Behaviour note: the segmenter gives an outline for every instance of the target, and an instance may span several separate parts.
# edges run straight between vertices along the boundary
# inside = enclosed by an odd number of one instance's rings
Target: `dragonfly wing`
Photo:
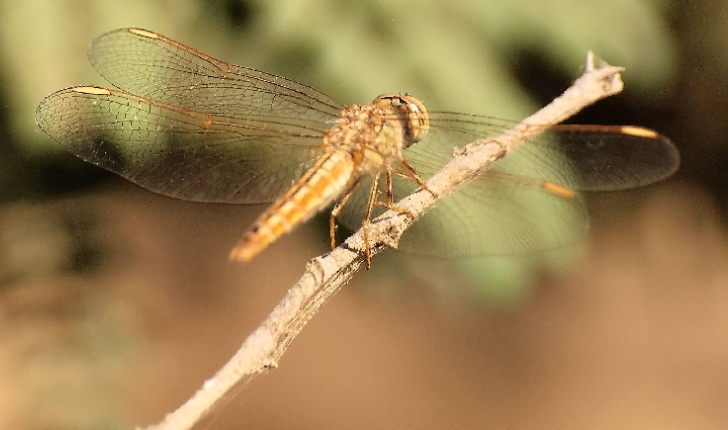
[[[583,199],[578,195],[567,198],[548,192],[534,184],[522,184],[519,177],[509,177],[505,176],[491,177],[486,174],[466,185],[460,190],[442,201],[432,210],[428,212],[405,232],[400,242],[400,249],[416,254],[448,258],[487,255],[511,255],[558,248],[576,243],[585,237],[589,227],[588,214]],[[400,184],[399,189],[412,188],[411,184]]]
[[[622,190],[651,184],[670,176],[679,167],[679,153],[669,139],[650,130],[638,127],[610,126],[560,125],[553,127],[541,127],[543,132],[491,166],[482,176],[442,202],[407,231],[402,238],[401,247],[412,252],[438,256],[494,254],[514,254],[558,248],[579,241],[588,232],[588,218],[584,200],[570,190],[599,191]],[[428,177],[450,159],[453,148],[475,140],[512,132],[513,124],[506,121],[470,115],[445,113],[433,115],[434,129],[429,138],[405,151],[405,157],[423,177]],[[415,186],[409,184],[399,192],[410,192]]]
[[[548,133],[558,144],[557,149],[561,159],[566,161],[570,170],[576,173],[575,187],[585,191],[615,191],[645,186],[665,179],[677,171],[680,163],[679,153],[674,145],[668,138],[648,129],[631,126],[569,125],[560,125]]]
[[[588,230],[588,217],[584,201],[571,190],[610,191],[638,187],[662,180],[674,172],[679,164],[679,155],[671,141],[650,130],[634,127],[612,126],[566,126],[542,127],[544,132],[494,164],[478,178],[441,202],[404,233],[399,248],[415,253],[441,257],[472,256],[486,254],[515,254],[551,249],[574,243],[584,237]],[[404,151],[404,157],[423,178],[427,179],[451,158],[453,150],[473,141],[511,132],[515,123],[486,117],[445,112],[431,114],[431,130],[425,139]],[[346,226],[355,227],[360,224],[366,199],[365,194],[360,193],[353,198],[348,211],[341,219]],[[395,197],[400,198],[414,190],[416,184],[395,178]]]
[[[480,177],[445,199],[413,225],[403,236],[400,245],[403,250],[426,255],[445,257],[512,254],[521,254],[541,250],[553,249],[578,242],[588,231],[588,214],[583,199],[575,193],[568,196],[550,191],[546,184],[559,184],[566,192],[577,188],[576,173],[565,157],[557,151],[556,142],[542,140],[521,146],[506,157],[496,162]],[[452,158],[453,144],[460,146],[482,137],[473,135],[484,131],[473,127],[435,127],[430,139],[405,151],[405,158],[422,175],[428,178]],[[414,184],[400,181],[399,188],[405,192],[415,189]]]
[[[651,184],[670,176],[679,167],[679,153],[670,140],[650,130],[637,127],[613,126],[580,126],[564,125],[545,128],[542,133],[493,165],[480,177],[444,200],[414,224],[402,237],[400,248],[416,253],[444,257],[489,254],[516,254],[557,248],[577,242],[588,233],[588,214],[583,199],[571,190],[598,191],[615,191]],[[463,114],[435,114],[433,118],[434,128],[428,139],[405,150],[405,157],[424,178],[429,177],[451,158],[452,148],[507,132],[514,125],[506,121]],[[414,190],[415,185],[399,183],[400,197]]]
[[[506,158],[495,163],[490,170],[440,202],[407,230],[401,238],[399,249],[416,254],[448,258],[488,255],[521,254],[539,250],[553,249],[578,242],[588,232],[588,214],[583,200],[575,193],[568,198],[545,189],[544,183],[557,183],[569,192],[570,172],[558,159],[545,159],[547,150],[536,156],[534,148],[518,149]],[[452,158],[453,147],[477,139],[468,133],[438,128],[432,130],[426,139],[405,150],[405,159],[426,180]],[[369,184],[364,184],[347,206],[341,218],[341,223],[350,228],[357,228],[361,223],[367,198],[366,191]],[[395,197],[399,199],[415,190],[416,183],[395,177],[393,181]],[[380,215],[384,210],[378,207],[374,215]]]
[[[563,125],[550,126],[532,125],[532,130],[542,131],[527,144],[517,147],[518,157],[509,156],[497,162],[491,170],[502,171],[554,182],[574,189],[586,191],[616,191],[648,185],[665,179],[676,171],[680,162],[679,154],[673,143],[667,138],[649,129],[631,126]],[[464,145],[476,140],[511,133],[516,123],[500,119],[459,113],[440,112],[430,114],[434,132],[428,139],[412,147],[418,158],[425,159],[428,152],[433,152],[435,157],[441,157],[440,152]]]
[[[259,203],[271,201],[291,185],[292,181],[301,175],[320,151],[322,132],[312,130],[294,122],[286,123],[274,118],[236,118],[207,115],[136,96],[122,91],[93,87],[75,87],[56,92],[42,101],[36,113],[36,121],[46,133],[72,153],[87,161],[114,172],[154,192],[181,199],[202,202]]]
[[[343,106],[315,89],[285,78],[253,69],[224,62],[159,34],[139,29],[120,29],[102,35],[93,42],[88,54],[90,61],[102,76],[118,88],[131,93],[200,112],[218,115],[222,114],[259,115],[286,118],[295,118],[327,124],[339,115]]]

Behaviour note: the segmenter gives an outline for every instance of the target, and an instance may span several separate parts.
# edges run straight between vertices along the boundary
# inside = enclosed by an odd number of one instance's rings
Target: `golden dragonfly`
[[[337,219],[350,228],[363,224],[366,233],[370,218],[385,208],[395,208],[394,195],[402,196],[419,186],[451,157],[453,148],[505,131],[513,123],[488,117],[450,112],[430,112],[414,97],[403,94],[382,94],[369,104],[343,105],[315,89],[277,75],[227,63],[157,33],[131,27],[106,33],[93,41],[88,58],[99,73],[115,87],[77,86],[58,91],[43,99],[35,117],[41,129],[71,153],[157,193],[189,201],[255,204],[273,201],[232,250],[231,259],[247,262],[278,238],[337,200],[330,217],[330,238],[333,247]],[[612,191],[647,185],[666,178],[679,167],[679,154],[670,140],[649,129],[629,126],[556,125],[499,161],[461,191],[443,200],[405,233],[399,247],[417,253],[443,257],[521,253],[558,247],[578,240],[589,226],[584,204],[577,191]],[[366,239],[366,263],[370,265],[369,243]]]

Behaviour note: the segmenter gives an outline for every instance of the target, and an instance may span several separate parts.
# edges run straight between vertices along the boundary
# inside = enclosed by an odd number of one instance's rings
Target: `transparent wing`
[[[442,201],[405,232],[400,243],[400,249],[413,253],[443,257],[470,256],[489,254],[517,254],[556,248],[579,241],[588,232],[588,215],[583,201],[578,194],[569,195],[568,190],[604,191],[624,189],[648,184],[663,179],[676,170],[679,163],[679,155],[669,140],[646,129],[602,126],[560,126],[550,128],[543,134],[518,148],[511,154],[495,163],[479,178]],[[405,150],[404,157],[423,178],[427,179],[451,158],[453,149],[473,141],[506,132],[514,123],[483,117],[450,113],[432,113],[431,118],[431,131],[424,140]],[[353,198],[340,222],[350,228],[356,228],[361,223],[366,197],[363,189]],[[394,178],[395,197],[399,199],[415,189],[415,183]],[[553,183],[565,188],[567,192],[554,191]]]
[[[541,126],[533,125],[534,129],[543,129],[543,133],[517,149],[515,157],[509,156],[495,163],[490,170],[495,172],[514,173],[523,176],[554,182],[576,190],[589,191],[615,191],[639,187],[661,181],[675,172],[679,166],[680,160],[678,151],[670,140],[649,129],[631,126],[572,125]],[[476,140],[510,132],[515,123],[501,119],[458,113],[442,112],[431,114],[434,133],[405,152],[405,158],[410,157],[423,162],[441,160],[444,150],[452,153],[452,149]]]
[[[93,42],[88,54],[90,61],[101,75],[119,89],[151,99],[203,113],[234,117],[240,115],[259,115],[282,118],[294,118],[328,124],[339,115],[343,106],[319,91],[286,78],[249,68],[226,63],[166,37],[149,31],[134,28],[116,30],[100,36]]]
[[[578,242],[588,231],[588,215],[583,200],[577,194],[569,200],[547,192],[534,184],[524,184],[516,177],[498,176],[485,176],[470,183],[457,192],[441,201],[408,229],[402,237],[399,246],[400,250],[416,254],[447,258],[494,255],[521,254],[539,250],[553,249]],[[358,191],[341,217],[341,223],[352,230],[361,225],[367,195]],[[414,184],[394,177],[395,196],[404,196],[415,189]],[[375,217],[382,213],[384,209],[376,208]]]
[[[41,129],[72,153],[87,161],[116,173],[152,191],[176,198],[202,202],[257,203],[272,201],[309,167],[311,160],[319,155],[323,131],[310,127],[307,121],[258,116],[205,114],[116,90],[93,87],[73,87],[54,93],[42,101],[36,113],[36,119]]]

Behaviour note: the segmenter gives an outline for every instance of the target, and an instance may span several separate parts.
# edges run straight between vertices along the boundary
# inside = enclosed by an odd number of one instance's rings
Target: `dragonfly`
[[[404,196],[419,187],[451,158],[454,148],[506,131],[515,123],[484,116],[450,112],[429,112],[421,102],[408,94],[389,93],[378,96],[372,103],[344,105],[313,88],[280,76],[227,63],[162,35],[144,29],[130,28],[108,32],[94,40],[87,54],[93,66],[114,87],[76,86],[55,92],[41,101],[35,116],[40,128],[67,150],[86,161],[113,172],[153,192],[187,201],[250,204],[273,202],[246,231],[229,257],[246,263],[287,232],[335,202],[329,220],[331,247],[335,246],[336,221],[349,228],[364,227],[366,264],[370,267],[369,220],[386,209],[397,209],[394,195]],[[648,185],[666,178],[677,170],[680,157],[672,141],[652,130],[631,126],[560,125],[544,127],[544,132],[497,162],[457,193],[446,198],[414,224],[401,239],[399,249],[439,257],[475,256],[485,254],[519,254],[562,247],[580,240],[588,229],[588,215],[580,191],[614,191]]]

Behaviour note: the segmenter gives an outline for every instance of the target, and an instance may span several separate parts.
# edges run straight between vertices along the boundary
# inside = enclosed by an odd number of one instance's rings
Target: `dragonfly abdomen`
[[[329,204],[343,192],[352,177],[355,167],[353,156],[345,150],[330,150],[318,159],[291,187],[288,191],[281,196],[262,214],[245,234],[230,255],[231,259],[247,262],[277,239],[311,217]]]

